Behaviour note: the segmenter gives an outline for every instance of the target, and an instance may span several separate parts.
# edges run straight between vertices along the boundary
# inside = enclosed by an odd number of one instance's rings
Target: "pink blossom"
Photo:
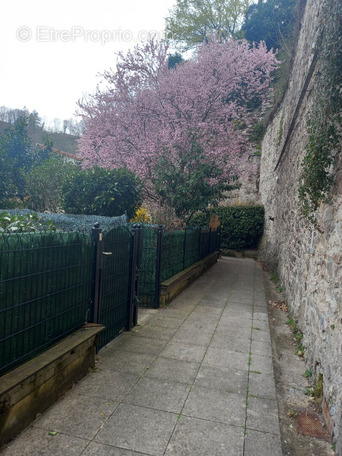
[[[177,167],[184,152],[190,149],[191,142],[195,140],[202,148],[205,158],[200,159],[216,164],[223,172],[223,178],[228,179],[241,173],[250,125],[256,124],[258,114],[269,98],[271,73],[277,64],[276,56],[267,50],[265,45],[252,46],[246,41],[229,40],[225,42],[213,41],[203,44],[194,58],[171,69],[168,68],[168,47],[153,40],[137,47],[125,56],[120,53],[116,69],[105,72],[103,76],[107,88],[102,91],[98,89],[96,93],[90,100],[79,102],[85,126],[85,131],[78,146],[86,167],[95,165],[112,168],[125,166],[143,179],[150,187],[156,165],[165,154]],[[252,107],[251,100],[257,100],[258,110]]]

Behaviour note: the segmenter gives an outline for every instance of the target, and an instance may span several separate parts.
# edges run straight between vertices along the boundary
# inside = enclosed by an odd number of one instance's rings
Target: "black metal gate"
[[[107,233],[103,234],[99,226],[95,225],[93,229],[93,238],[96,244],[95,280],[93,290],[93,322],[103,324],[106,328],[101,334],[98,348],[102,347],[112,340],[125,330],[130,330],[137,322],[137,299],[139,279],[138,268],[141,240],[141,229],[134,225],[131,231],[125,227],[115,227]]]

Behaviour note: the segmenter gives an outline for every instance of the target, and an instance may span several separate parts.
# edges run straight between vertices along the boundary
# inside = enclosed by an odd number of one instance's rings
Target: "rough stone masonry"
[[[342,272],[342,162],[340,149],[336,168],[336,182],[332,191],[332,204],[322,204],[316,214],[318,221],[324,232],[313,230],[313,226],[301,217],[298,204],[298,190],[302,163],[308,138],[307,121],[315,99],[315,73],[317,69],[313,64],[320,22],[322,18],[322,9],[327,1],[337,2],[341,0],[307,0],[288,87],[284,99],[268,128],[262,144],[262,151],[260,177],[260,190],[262,202],[265,207],[265,230],[260,253],[261,259],[267,262],[278,275],[284,290],[291,314],[298,321],[298,325],[304,334],[305,357],[308,369],[312,370],[314,380],[318,382],[319,374],[323,374],[323,393],[332,422],[337,453],[342,455],[342,309],[341,294]]]

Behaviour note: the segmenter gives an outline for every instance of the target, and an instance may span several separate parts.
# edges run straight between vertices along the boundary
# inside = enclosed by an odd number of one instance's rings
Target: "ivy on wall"
[[[318,70],[315,76],[314,86],[315,98],[314,108],[311,113],[307,126],[309,138],[306,147],[306,153],[302,163],[302,170],[299,189],[299,202],[301,210],[303,216],[321,230],[314,214],[321,203],[329,203],[331,199],[330,192],[335,180],[335,164],[341,144],[342,81],[342,4],[335,0],[326,0],[323,10],[319,42],[315,43],[319,50]]]

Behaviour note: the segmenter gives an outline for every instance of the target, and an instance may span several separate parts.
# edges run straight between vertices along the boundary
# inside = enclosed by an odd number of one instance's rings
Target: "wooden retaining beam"
[[[58,343],[38,356],[14,369],[0,378],[0,447],[13,438],[34,420],[37,416],[43,412],[55,402],[78,381],[82,379],[95,365],[96,346],[98,335],[105,327],[101,325],[87,324],[82,328],[68,336]]]
[[[173,276],[169,279],[161,283],[160,300],[160,306],[164,306],[171,302],[172,300],[213,265],[217,262],[219,254],[218,252],[214,252],[202,260],[196,263],[184,270]]]

